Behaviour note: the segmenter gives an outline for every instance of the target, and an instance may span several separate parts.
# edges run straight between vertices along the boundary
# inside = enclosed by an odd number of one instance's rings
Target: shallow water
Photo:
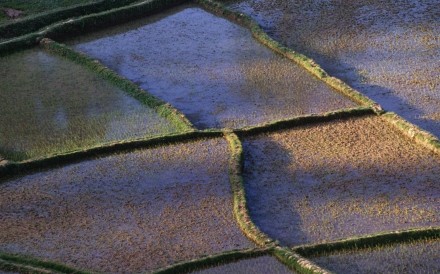
[[[98,59],[111,68],[157,96],[177,107],[199,128],[220,127],[239,127],[257,124],[308,113],[318,113],[356,105],[330,88],[290,61],[277,55],[254,40],[248,30],[193,6],[185,6],[173,10],[165,15],[160,15],[79,38],[71,42],[76,49]]]
[[[64,152],[99,144],[123,139],[168,133],[177,131],[170,123],[155,112],[128,95],[123,91],[102,79],[92,72],[74,63],[48,54],[40,50],[29,50],[20,53],[0,58],[0,154],[11,160],[20,160],[42,156],[54,153]]]
[[[410,1],[373,0],[351,1],[329,1],[315,0],[311,1],[299,0],[292,1],[272,0],[267,1],[255,0],[228,1],[231,8],[252,16],[272,37],[288,46],[313,58],[326,70],[331,74],[337,76],[382,105],[386,110],[393,111],[440,137],[440,22],[439,18],[440,6],[436,0]]]
[[[181,260],[195,259],[203,255],[213,254],[235,249],[256,247],[246,239],[236,224],[232,212],[232,194],[228,178],[228,145],[222,138],[136,151],[83,162],[31,175],[0,183],[0,251],[32,255],[38,258],[61,262],[74,267],[107,273],[139,273],[167,266]]]
[[[269,273],[274,274],[280,274],[293,273],[286,266],[281,263],[271,256],[262,256],[260,257],[240,260],[236,262],[226,264],[198,271],[192,272],[190,273],[197,274],[212,274],[235,273],[242,273],[265,274]]]
[[[360,235],[418,227],[440,225],[440,160],[438,156],[402,136],[379,117],[362,118],[312,125],[290,130],[248,138],[244,142],[244,179],[250,214],[257,226],[271,237],[278,240],[285,245],[292,245],[323,242]]]
[[[341,252],[336,254],[314,258],[312,260],[329,270],[338,273],[433,273],[440,273],[439,257],[440,249],[440,240],[427,240],[425,241],[415,242],[408,244],[398,244],[385,247],[373,248],[345,253]]]

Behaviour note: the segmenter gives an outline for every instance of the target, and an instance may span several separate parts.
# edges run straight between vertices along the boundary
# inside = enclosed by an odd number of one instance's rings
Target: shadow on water
[[[249,146],[249,142],[243,142],[244,154],[244,169],[243,176],[247,202],[251,218],[260,230],[273,239],[277,240],[283,245],[289,245],[300,242],[308,242],[307,234],[301,230],[301,215],[290,206],[293,201],[289,199],[290,195],[296,195],[292,187],[295,183],[291,171],[287,168],[293,160],[289,152],[278,143],[269,141],[264,143],[264,147],[258,149],[254,149]],[[270,159],[263,164],[264,156],[268,151],[265,150],[269,150],[277,154],[277,159]],[[272,169],[273,165],[277,167],[274,173]]]

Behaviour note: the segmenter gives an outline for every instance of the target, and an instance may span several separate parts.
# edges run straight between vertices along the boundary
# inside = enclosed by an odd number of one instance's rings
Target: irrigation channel
[[[166,0],[128,1],[92,1],[29,16],[11,23],[0,23],[0,241],[0,272],[5,273],[267,273],[370,273],[374,272],[439,273],[440,203],[439,78],[439,32],[438,7],[431,1],[408,1],[402,8],[399,1],[362,1],[346,4],[329,1],[258,1]]]

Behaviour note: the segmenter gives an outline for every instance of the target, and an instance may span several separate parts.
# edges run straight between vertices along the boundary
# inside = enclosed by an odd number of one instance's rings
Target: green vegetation
[[[27,16],[52,10],[75,5],[87,3],[96,2],[99,0],[39,0],[35,1],[21,0],[0,0],[0,8],[10,8],[22,11],[24,12],[23,16]],[[4,15],[3,19],[7,18]]]
[[[322,256],[311,258],[317,263],[337,273],[430,273],[434,274],[440,272],[440,267],[438,263],[438,258],[440,246],[440,241],[436,240],[428,239],[429,240],[413,241],[409,243],[389,245],[378,245],[374,247],[350,250],[350,251],[332,253],[328,254],[322,254]]]
[[[52,271],[56,271],[57,273],[76,274],[87,274],[88,272],[83,271],[66,266],[58,263],[41,260],[27,256],[23,256],[14,254],[8,254],[0,251],[0,269],[11,271],[17,271],[21,273],[52,273]]]
[[[265,274],[269,273],[278,274],[283,274],[292,273],[287,267],[279,262],[275,258],[266,255],[255,258],[247,259],[229,263],[219,262],[217,266],[205,269],[192,272],[190,273],[199,274],[212,274],[235,273],[246,273]]]
[[[21,1],[6,1],[0,1],[0,41],[6,40],[38,30],[48,25],[70,18],[77,17],[89,14],[96,13],[130,4],[138,0],[93,0],[86,1],[82,0],[78,1]],[[13,8],[15,12],[21,13],[18,19],[11,19],[7,17],[3,11],[6,8]]]
[[[370,235],[358,236],[353,237],[337,241],[318,244],[303,245],[293,248],[294,251],[304,256],[309,257],[313,256],[314,257],[320,256],[324,254],[328,254],[343,251],[374,247],[378,245],[387,245],[403,243],[426,239],[440,239],[440,227],[426,227],[428,228],[413,229],[378,233]]]
[[[222,264],[232,263],[241,260],[263,256],[268,254],[269,250],[267,249],[248,249],[244,250],[228,251],[218,254],[211,255],[188,261],[182,262],[157,270],[152,273],[159,274],[188,273],[198,269],[207,268],[215,266]]]
[[[225,132],[225,137],[229,144],[231,156],[229,162],[229,174],[234,198],[233,203],[233,209],[234,215],[240,227],[248,238],[249,238],[260,246],[274,245],[274,241],[259,230],[252,221],[249,215],[245,191],[243,184],[242,172],[243,158],[243,151],[241,143],[237,135],[231,132]]]

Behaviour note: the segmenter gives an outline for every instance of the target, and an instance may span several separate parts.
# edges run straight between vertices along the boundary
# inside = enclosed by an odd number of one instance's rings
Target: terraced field
[[[435,118],[436,106],[438,55],[436,8],[428,9],[433,1],[423,1],[411,8],[386,1],[360,1],[349,4],[314,1],[259,1],[247,0],[227,2],[227,6],[212,0],[183,1],[177,0],[126,1],[84,1],[72,7],[67,1],[55,6],[34,6],[34,15],[0,25],[0,273],[327,273],[365,273],[380,272],[413,273],[437,273],[440,231],[440,143]],[[374,84],[391,87],[379,97],[371,89]],[[410,67],[389,72],[398,58]],[[317,32],[322,24],[331,24],[318,35],[307,37],[305,31]],[[393,51],[385,37],[396,39]],[[364,46],[360,44],[367,36],[374,42]],[[9,7],[11,1],[0,1],[0,7]],[[359,67],[352,68],[355,58],[362,61]],[[358,23],[345,28],[339,27],[354,20]],[[377,13],[384,6],[391,14]],[[318,15],[325,19],[314,24]],[[391,22],[395,28],[382,28]],[[417,37],[413,43],[404,37]]]
[[[332,75],[338,77],[379,103],[387,110],[395,112],[412,122],[440,137],[440,60],[440,6],[436,0],[419,0],[403,1],[386,0],[342,1],[301,0],[295,1],[271,0],[266,1],[254,0],[227,1],[229,7],[251,16],[276,40],[293,49],[310,56]]]

